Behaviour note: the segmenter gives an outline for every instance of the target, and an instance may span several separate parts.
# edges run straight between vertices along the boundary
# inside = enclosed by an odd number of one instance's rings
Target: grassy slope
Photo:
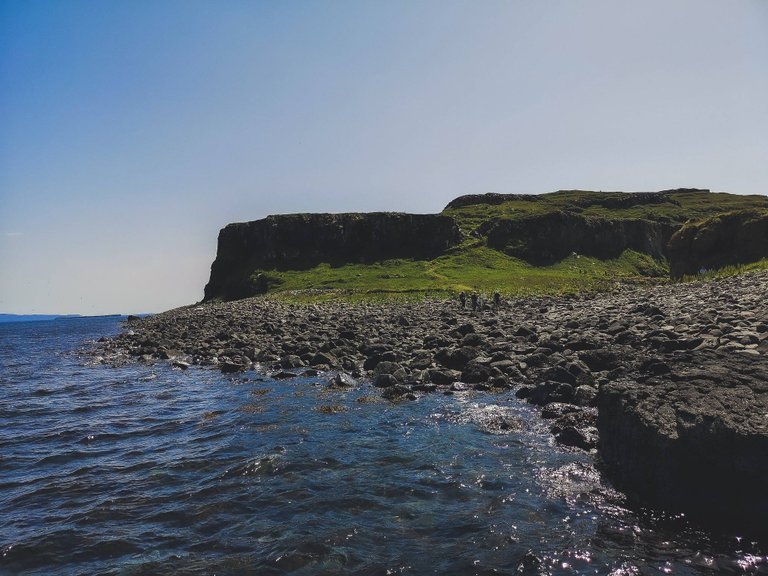
[[[572,292],[605,288],[619,279],[645,280],[666,275],[666,263],[654,261],[651,257],[628,250],[617,259],[604,261],[594,258],[573,255],[551,266],[536,267],[487,247],[482,239],[469,239],[461,245],[432,261],[390,260],[370,265],[352,264],[336,267],[325,264],[303,271],[258,271],[280,282],[270,293],[281,298],[309,300],[340,297],[348,299],[411,298],[446,296],[463,291],[490,294],[497,290],[504,295],[519,295]],[[442,212],[454,217],[467,235],[486,219],[497,217],[518,218],[555,210],[572,209],[586,215],[609,218],[641,218],[682,223],[690,219],[698,219],[724,211],[759,206],[768,207],[768,197],[686,192],[669,195],[671,202],[633,206],[628,208],[608,209],[594,202],[611,197],[626,197],[623,193],[566,191],[543,195],[538,202],[518,200],[494,206],[481,204],[446,210]]]
[[[684,282],[689,281],[704,280],[714,278],[720,278],[734,276],[746,273],[759,271],[768,270],[768,257],[761,260],[748,264],[727,266],[718,270],[709,271],[701,275],[689,276],[685,276],[680,280]]]
[[[615,192],[560,191],[539,196],[540,201],[513,200],[496,206],[479,204],[459,208],[445,209],[443,213],[454,217],[464,232],[470,232],[487,219],[500,217],[513,219],[560,210],[575,210],[584,215],[606,218],[621,219],[643,219],[683,223],[690,219],[697,220],[722,212],[757,207],[768,208],[768,196],[747,196],[722,193],[690,192],[670,193],[668,202],[656,204],[643,204],[626,208],[604,208],[598,202],[613,198],[618,199],[626,197],[625,193]]]
[[[333,268],[325,263],[307,271],[269,271],[268,274],[283,281],[277,291],[296,297],[295,291],[314,291],[313,297],[332,296],[362,297],[421,296],[444,296],[462,291],[476,291],[487,294],[498,291],[505,295],[524,295],[538,293],[557,293],[602,288],[619,278],[638,277],[637,266],[657,266],[648,256],[628,251],[618,259],[604,262],[593,258],[572,256],[552,266],[536,267],[483,246],[467,246],[431,261],[391,260],[371,265],[351,264]]]

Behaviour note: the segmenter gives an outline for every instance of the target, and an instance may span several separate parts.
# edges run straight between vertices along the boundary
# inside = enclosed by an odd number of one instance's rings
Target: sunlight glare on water
[[[86,358],[73,353],[84,341],[120,330],[116,319],[84,320],[0,326],[0,358],[4,390],[0,405],[0,574],[328,574],[646,574],[766,573],[766,557],[758,546],[699,530],[682,519],[624,509],[622,495],[603,484],[590,456],[557,448],[532,408],[509,395],[476,394],[430,395],[396,405],[381,399],[369,384],[347,392],[327,388],[327,376],[274,381],[253,372],[230,378],[210,369],[175,370],[167,365],[85,366]]]

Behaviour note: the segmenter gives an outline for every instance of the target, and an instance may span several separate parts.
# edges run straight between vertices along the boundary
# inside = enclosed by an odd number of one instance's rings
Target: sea
[[[425,395],[412,402],[389,403],[367,382],[349,391],[328,388],[329,373],[278,381],[254,372],[230,376],[205,368],[176,369],[166,363],[113,366],[96,363],[88,352],[98,338],[120,332],[120,317],[0,323],[0,575],[140,575],[401,574],[520,575],[768,574],[767,547],[742,536],[699,527],[682,516],[626,507],[623,495],[601,480],[594,457],[556,446],[535,409],[511,396],[469,392]],[[516,421],[501,433],[488,422]]]

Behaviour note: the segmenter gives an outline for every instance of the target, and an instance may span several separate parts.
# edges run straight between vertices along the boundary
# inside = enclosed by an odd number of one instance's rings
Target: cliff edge
[[[487,238],[488,246],[536,265],[545,265],[555,263],[573,253],[604,259],[618,258],[626,249],[644,253],[658,259],[666,258],[668,240],[678,227],[673,224],[669,224],[640,219],[613,219],[593,217],[562,211],[557,211],[528,217],[523,219],[494,219],[481,226],[477,231]]]
[[[349,263],[370,263],[393,258],[429,259],[438,256],[461,241],[461,234],[454,220],[448,216],[395,213],[345,213],[341,214],[306,214],[276,215],[252,222],[229,224],[219,232],[216,260],[212,263],[210,280],[205,288],[205,301],[217,298],[228,300],[252,296],[267,291],[270,281],[264,277],[251,278],[255,270],[302,270],[324,263],[337,266]]]

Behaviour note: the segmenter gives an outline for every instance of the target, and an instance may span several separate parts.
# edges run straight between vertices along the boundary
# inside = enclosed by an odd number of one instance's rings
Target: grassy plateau
[[[632,250],[626,250],[616,259],[600,259],[574,253],[551,265],[537,266],[488,247],[486,240],[477,230],[482,224],[494,219],[520,220],[553,212],[564,211],[594,219],[627,220],[645,220],[678,226],[729,211],[751,208],[768,208],[768,197],[737,195],[696,190],[680,190],[654,194],[630,194],[618,192],[563,191],[527,197],[517,196],[502,197],[491,203],[480,201],[448,206],[442,213],[454,218],[464,237],[464,242],[431,260],[392,259],[371,264],[319,265],[305,270],[254,270],[251,279],[267,280],[270,286],[268,296],[287,300],[310,301],[329,299],[366,300],[435,298],[453,296],[463,291],[489,295],[497,291],[507,297],[540,294],[558,294],[609,289],[619,282],[647,283],[667,281],[669,269],[666,260]],[[765,262],[724,270],[722,274],[767,267]]]

